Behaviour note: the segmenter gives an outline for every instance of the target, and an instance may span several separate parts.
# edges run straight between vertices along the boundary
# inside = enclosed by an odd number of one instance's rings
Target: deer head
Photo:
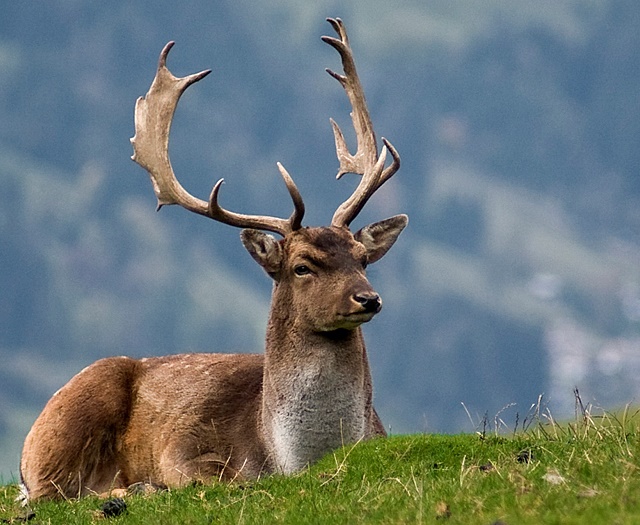
[[[381,302],[363,275],[365,267],[381,258],[393,244],[409,219],[404,214],[364,227],[354,235],[349,232],[349,226],[375,191],[398,171],[401,159],[391,143],[383,138],[383,148],[379,155],[376,139],[344,25],[340,19],[328,19],[339,37],[322,37],[323,41],[335,48],[341,56],[344,74],[326,69],[344,88],[352,105],[352,118],[357,140],[356,154],[350,154],[340,127],[332,120],[339,166],[337,179],[346,173],[355,173],[362,177],[355,191],[334,213],[330,228],[303,228],[302,223],[305,210],[302,198],[292,178],[282,164],[277,165],[294,204],[294,211],[288,219],[242,214],[225,210],[218,202],[219,192],[224,179],[220,179],[214,186],[208,202],[195,198],[180,185],[171,166],[168,153],[169,134],[173,115],[180,97],[189,86],[208,75],[210,70],[180,78],[173,76],[166,66],[167,57],[174,43],[170,41],[161,52],[156,76],[147,95],[138,99],[135,110],[135,136],[131,139],[134,149],[133,160],[149,172],[158,201],[158,210],[164,205],[177,204],[188,210],[236,227],[244,228],[242,242],[251,255],[277,283],[285,281],[294,285],[290,289],[320,297],[338,288],[337,281],[349,280],[352,291],[346,300],[336,301],[336,319],[311,322],[319,331],[353,327],[371,318],[380,308]],[[315,284],[320,273],[332,276],[319,287]],[[264,231],[280,234],[284,239],[278,240]],[[392,163],[385,168],[387,153],[391,153]]]

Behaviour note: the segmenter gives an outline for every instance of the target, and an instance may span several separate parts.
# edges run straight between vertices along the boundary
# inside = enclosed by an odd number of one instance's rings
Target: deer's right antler
[[[304,212],[304,203],[294,181],[279,162],[278,167],[294,204],[294,211],[288,219],[266,216],[248,215],[227,211],[218,204],[218,194],[224,179],[219,180],[213,188],[208,202],[198,199],[187,192],[176,178],[169,159],[168,146],[172,119],[180,97],[189,86],[207,76],[212,71],[208,70],[181,78],[175,77],[166,66],[166,59],[175,42],[169,42],[163,49],[160,55],[157,73],[147,94],[137,100],[135,108],[135,134],[131,141],[134,151],[132,160],[148,171],[158,200],[158,210],[164,205],[177,204],[190,211],[236,227],[256,229],[270,231],[284,236],[291,232],[300,228]]]

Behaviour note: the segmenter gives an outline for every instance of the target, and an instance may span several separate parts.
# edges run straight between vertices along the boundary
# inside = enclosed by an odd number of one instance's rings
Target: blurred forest
[[[289,216],[290,202],[275,165],[280,160],[297,182],[307,205],[306,225],[324,225],[357,183],[353,175],[335,181],[337,164],[329,116],[350,132],[349,105],[342,89],[323,69],[339,67],[338,55],[318,37],[331,33],[327,15],[345,19],[378,136],[388,137],[403,157],[400,173],[372,199],[353,227],[398,213],[410,215],[410,225],[388,256],[370,268],[370,279],[385,301],[382,313],[365,328],[374,378],[376,407],[392,433],[473,431],[485,413],[511,427],[540,397],[556,418],[573,415],[573,387],[579,388],[583,400],[611,409],[638,402],[640,387],[640,6],[635,0],[489,0],[478,4],[461,0],[337,2],[157,1],[133,0],[102,3],[62,0],[5,3],[0,27],[0,480],[16,477],[22,440],[46,400],[79,370],[96,359],[111,355],[142,356],[190,351],[262,351],[271,281],[243,250],[236,230],[170,207],[155,213],[155,198],[147,174],[130,160],[134,102],[148,90],[163,44],[176,40],[168,65],[177,76],[211,68],[214,73],[187,91],[176,113],[171,140],[172,163],[188,191],[205,198],[216,180],[224,175],[223,206],[242,212]]]

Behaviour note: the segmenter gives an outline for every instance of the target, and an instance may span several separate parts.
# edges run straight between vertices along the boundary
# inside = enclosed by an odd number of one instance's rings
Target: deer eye
[[[302,276],[307,275],[311,273],[311,269],[306,265],[300,264],[302,265],[297,265],[294,269],[295,274],[299,276]]]

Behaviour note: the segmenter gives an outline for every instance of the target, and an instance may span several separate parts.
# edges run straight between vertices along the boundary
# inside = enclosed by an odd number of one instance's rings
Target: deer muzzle
[[[381,310],[382,306],[382,301],[380,297],[377,293],[373,292],[363,292],[354,294],[352,299],[362,307],[364,313],[371,313],[376,314]]]
[[[358,290],[354,290],[346,297],[347,301],[342,310],[340,325],[341,328],[348,328],[352,329],[371,320],[382,308],[382,301],[380,297],[374,290],[369,287],[363,287]]]

